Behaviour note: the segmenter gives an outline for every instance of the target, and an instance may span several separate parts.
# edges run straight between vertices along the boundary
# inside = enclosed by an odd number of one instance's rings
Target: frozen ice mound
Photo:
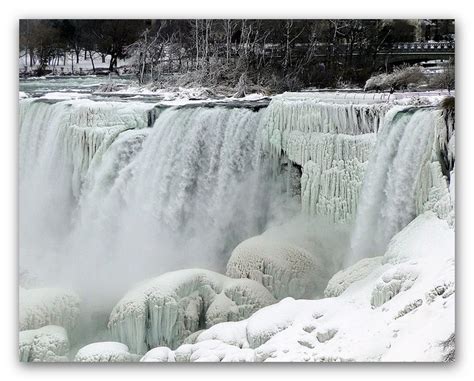
[[[324,297],[336,297],[342,294],[349,286],[358,281],[365,278],[368,275],[376,268],[381,266],[382,262],[382,258],[380,255],[379,257],[365,258],[359,261],[353,265],[336,273],[329,281],[324,293]]]
[[[194,332],[221,322],[245,319],[261,308],[274,303],[275,299],[265,287],[251,279],[232,279],[220,274],[211,271],[198,269],[190,269],[166,273],[156,278],[143,282],[124,296],[114,308],[110,316],[108,325],[112,335],[116,340],[127,344],[133,353],[145,353],[148,349],[164,345],[173,348],[181,344],[185,338]]]
[[[138,361],[139,357],[130,353],[128,347],[124,344],[116,342],[96,342],[82,347],[77,353],[74,359],[75,362],[131,362]]]
[[[20,287],[19,294],[19,331],[36,329],[49,325],[55,325],[63,327],[70,332],[76,326],[80,310],[80,301],[79,297],[76,293],[62,289],[56,288],[45,288],[25,289]]]
[[[315,258],[309,252],[302,248],[285,241],[280,241],[262,236],[257,236],[246,240],[239,244],[233,251],[227,265],[226,274],[233,278],[247,278],[257,281],[267,288],[277,300],[290,296],[296,298],[311,298],[321,293],[325,284],[322,284],[322,273]]]
[[[158,347],[152,349],[145,354],[140,360],[140,362],[175,362],[175,355],[173,351],[169,348],[167,347]]]
[[[57,362],[68,361],[69,343],[66,331],[63,327],[52,325],[48,325],[40,328],[28,330],[20,331],[19,336],[19,357],[21,362]]]

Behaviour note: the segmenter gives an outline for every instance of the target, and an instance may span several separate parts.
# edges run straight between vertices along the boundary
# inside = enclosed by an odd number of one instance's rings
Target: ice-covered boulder
[[[274,297],[261,284],[249,279],[232,279],[220,274],[211,271],[198,269],[190,269],[167,273],[142,283],[128,293],[120,300],[111,313],[108,326],[114,338],[119,341],[127,344],[133,353],[145,353],[148,349],[164,345],[173,348],[182,343],[184,339],[192,333],[220,322],[245,319],[258,310],[275,302]]]
[[[226,274],[234,278],[247,278],[252,279],[262,284],[279,300],[289,296],[296,298],[311,298],[322,293],[324,286],[322,273],[315,258],[307,250],[285,241],[281,241],[261,235],[245,240],[234,249],[228,262]]]
[[[401,292],[408,290],[415,282],[418,276],[418,272],[413,266],[405,265],[389,269],[384,273],[382,275],[376,284],[372,292],[371,301],[372,306],[378,307],[394,297]]]
[[[74,361],[79,362],[133,362],[139,360],[139,356],[130,353],[128,348],[125,344],[116,342],[97,342],[85,346],[80,349],[75,356]]]
[[[48,325],[57,325],[65,328],[69,331],[75,327],[79,314],[80,299],[76,293],[58,288],[44,288],[28,289],[20,288],[19,293],[19,331],[36,329]]]
[[[29,330],[20,331],[19,336],[19,357],[21,362],[53,362],[68,361],[69,343],[66,331],[63,327],[53,325],[49,325],[41,328]]]
[[[175,362],[175,355],[173,351],[169,348],[167,347],[158,347],[152,349],[145,354],[140,360],[140,362]]]
[[[382,258],[380,255],[379,257],[365,258],[359,261],[353,265],[336,273],[329,281],[324,293],[324,297],[336,297],[340,295],[352,284],[364,278],[376,268],[381,266],[382,262]]]

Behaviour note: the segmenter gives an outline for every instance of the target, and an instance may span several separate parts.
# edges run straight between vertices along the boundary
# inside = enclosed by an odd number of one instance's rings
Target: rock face
[[[145,353],[148,349],[163,345],[173,348],[181,344],[186,337],[195,332],[221,322],[241,320],[248,317],[261,308],[275,302],[274,297],[260,284],[250,279],[231,279],[223,275],[206,270],[191,269],[167,273],[153,279],[144,282],[128,293],[120,300],[111,313],[108,325],[112,335],[116,340],[127,344],[133,353]]]
[[[296,298],[311,298],[322,293],[323,286],[321,281],[320,270],[316,261],[312,255],[304,249],[284,241],[279,241],[261,236],[256,236],[244,241],[234,249],[227,265],[227,275],[234,278],[248,278],[259,282],[271,292],[276,299],[282,299],[289,296]]]
[[[129,362],[138,361],[139,357],[130,353],[128,347],[122,343],[112,342],[98,342],[87,345],[79,350],[75,357],[74,361],[79,362]]]
[[[38,329],[27,330],[19,332],[19,357],[21,362],[55,362],[68,361],[69,343],[67,334],[65,329],[61,327],[52,325],[48,325]]]

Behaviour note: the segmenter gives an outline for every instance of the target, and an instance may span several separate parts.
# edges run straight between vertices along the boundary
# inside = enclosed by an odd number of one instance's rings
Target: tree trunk
[[[93,52],[89,51],[89,55],[90,57],[93,70],[94,74],[95,72],[95,67],[93,58],[92,53]]]

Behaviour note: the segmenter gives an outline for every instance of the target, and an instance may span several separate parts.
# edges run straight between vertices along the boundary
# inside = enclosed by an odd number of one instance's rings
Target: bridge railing
[[[455,49],[455,42],[412,42],[410,43],[397,43],[393,44],[389,47],[387,47],[383,50],[389,50],[399,52],[453,52]]]

